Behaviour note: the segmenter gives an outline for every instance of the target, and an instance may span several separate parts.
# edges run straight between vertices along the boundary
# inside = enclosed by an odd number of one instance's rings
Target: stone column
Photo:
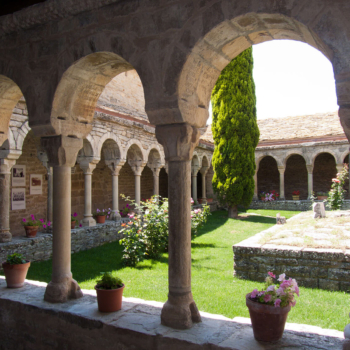
[[[313,191],[313,166],[311,165],[306,165],[308,174],[308,199],[310,199],[312,195]]]
[[[179,124],[156,126],[156,139],[163,145],[168,166],[169,176],[168,186],[169,198],[169,268],[168,272],[169,288],[168,300],[163,307],[161,315],[161,321],[163,325],[179,329],[183,329],[190,328],[194,322],[201,322],[201,317],[192,296],[191,287],[191,170],[191,161],[194,149],[198,143],[200,134],[196,128],[186,123]]]
[[[207,166],[203,166],[200,170],[200,171],[202,178],[202,198],[205,203],[206,201],[206,175],[209,169],[209,167]]]
[[[254,191],[253,200],[258,200],[258,188],[257,175],[258,171],[257,169],[254,175],[254,185],[255,183]]]
[[[160,168],[152,168],[153,176],[153,195],[159,196],[159,177],[160,169],[162,168],[158,167]]]
[[[10,188],[11,174],[11,170],[16,161],[17,160],[0,159],[0,243],[9,242],[12,240],[12,236],[10,232]]]
[[[138,205],[140,205],[141,195],[141,175],[145,165],[146,165],[146,163],[139,161],[129,161],[129,163],[134,173],[135,179],[135,203]]]
[[[283,166],[278,166],[278,170],[280,174],[280,199],[285,199],[284,186],[284,179],[285,167]]]
[[[47,167],[48,194],[47,197],[47,221],[53,222],[53,171],[52,167]]]
[[[93,171],[96,167],[98,161],[90,162],[89,163],[90,159],[86,160],[82,159],[79,159],[79,167],[83,170],[84,174],[84,218],[81,222],[82,226],[89,227],[96,226],[96,222],[92,214],[92,175]]]
[[[197,176],[199,169],[199,167],[195,166],[191,166],[192,184],[192,197],[194,201],[196,201],[198,200],[197,191]]]
[[[114,220],[119,220],[121,217],[119,211],[119,174],[120,170],[125,163],[125,159],[124,161],[112,162],[110,162],[106,165],[111,169],[112,175],[112,212],[110,218]]]
[[[336,164],[337,172],[338,173],[339,173],[343,170],[344,164]]]
[[[52,137],[42,137],[41,142],[42,146],[46,149],[49,160],[49,165],[53,167],[53,254],[52,258],[53,262],[52,276],[51,281],[47,286],[43,300],[50,302],[64,302],[68,299],[79,298],[83,295],[81,290],[76,281],[72,278],[71,267],[71,169],[75,164],[78,152],[83,147],[83,143],[82,139],[74,138],[60,135]]]

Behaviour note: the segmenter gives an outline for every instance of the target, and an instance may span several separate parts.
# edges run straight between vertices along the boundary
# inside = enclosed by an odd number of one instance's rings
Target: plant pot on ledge
[[[213,198],[207,198],[207,203],[212,203],[213,202]]]
[[[317,200],[326,200],[328,197],[329,196],[317,196]]]
[[[26,234],[26,237],[31,238],[36,237],[36,236],[39,226],[24,226]]]
[[[299,200],[299,195],[292,195],[293,200]]]
[[[30,262],[24,258],[20,253],[16,253],[7,256],[7,260],[1,264],[4,270],[4,274],[6,278],[7,288],[19,288],[23,287],[24,283],[28,270],[30,266]]]
[[[100,224],[101,224],[105,223],[106,215],[96,215],[96,222]]]

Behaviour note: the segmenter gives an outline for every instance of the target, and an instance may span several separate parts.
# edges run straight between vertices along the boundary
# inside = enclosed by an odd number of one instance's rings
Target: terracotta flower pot
[[[30,264],[29,260],[27,263],[21,264],[12,265],[5,262],[2,263],[2,265],[6,279],[7,287],[10,288],[18,288],[23,287],[24,283]]]
[[[198,203],[201,204],[203,203],[203,199],[201,197],[199,200],[198,198]]]
[[[207,198],[207,203],[212,203],[213,202],[213,198]]]
[[[97,215],[96,218],[96,222],[101,224],[104,223],[105,223],[106,216],[104,215]]]
[[[326,196],[317,196],[317,200],[325,200],[329,197]]]
[[[295,200],[299,200],[299,195],[292,195],[294,201]]]
[[[76,221],[71,221],[71,229],[74,229],[76,224]]]
[[[36,237],[36,236],[39,226],[24,226],[26,233],[26,237],[27,237],[31,238]]]
[[[253,301],[249,299],[251,293],[246,294],[246,304],[249,310],[255,340],[269,342],[275,342],[282,338],[287,317],[291,307],[290,305],[282,308],[269,305],[262,304]]]
[[[98,288],[98,285],[95,286],[95,288],[97,295],[98,308],[100,312],[114,312],[120,310],[122,305],[122,300],[123,290],[125,286],[123,283],[123,286],[117,289],[113,289],[109,290],[101,289]]]

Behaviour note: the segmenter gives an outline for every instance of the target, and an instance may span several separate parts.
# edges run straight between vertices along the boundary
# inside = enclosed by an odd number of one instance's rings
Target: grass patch
[[[233,277],[233,258],[232,245],[274,225],[276,221],[275,217],[277,212],[288,218],[298,213],[296,212],[265,210],[249,210],[246,212],[260,215],[249,215],[243,220],[228,219],[226,211],[217,211],[210,216],[207,224],[199,231],[199,235],[192,243],[192,291],[197,305],[200,310],[233,318],[237,316],[250,317],[245,303],[245,294],[256,288],[263,289],[262,283],[243,280]],[[123,281],[126,285],[124,292],[125,296],[165,302],[167,298],[168,276],[167,254],[163,254],[159,261],[151,260],[144,261],[135,268],[121,266],[121,247],[115,242],[72,255],[72,271],[74,277],[82,288],[93,289],[96,280],[103,271],[114,271]],[[342,331],[348,322],[349,302],[349,296],[342,292],[333,292],[301,288],[301,295],[298,299],[296,307],[289,313],[288,321],[293,322],[320,326],[324,328],[330,328]],[[29,279],[49,282],[51,277],[51,261],[32,263],[28,275]]]

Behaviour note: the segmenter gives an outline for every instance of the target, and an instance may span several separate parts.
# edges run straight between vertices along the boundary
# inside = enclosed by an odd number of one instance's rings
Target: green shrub
[[[12,254],[7,256],[6,264],[7,263],[11,265],[23,264],[27,263],[27,261],[23,255],[18,253],[14,253]]]

